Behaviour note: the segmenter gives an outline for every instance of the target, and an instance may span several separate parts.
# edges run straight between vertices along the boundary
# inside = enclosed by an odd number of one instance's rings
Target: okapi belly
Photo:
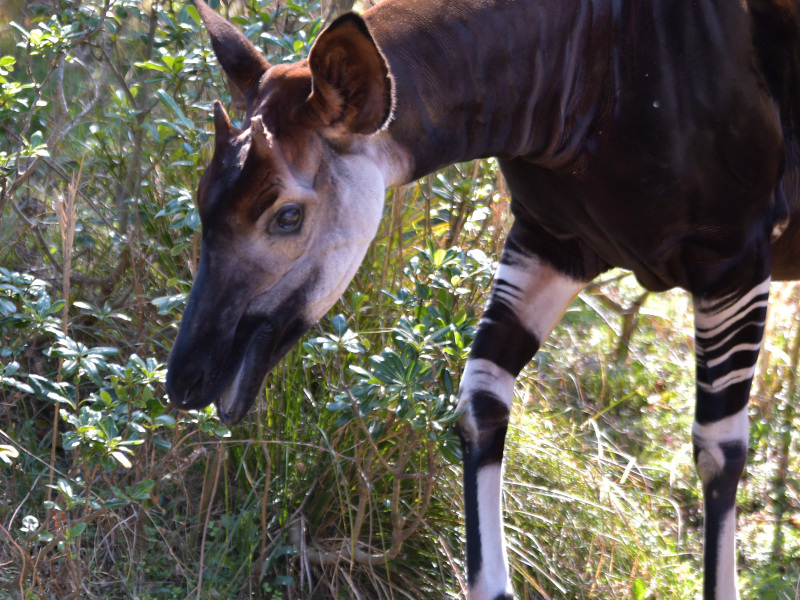
[[[704,187],[668,178],[643,178],[609,183],[606,178],[573,179],[535,166],[522,159],[500,162],[513,197],[512,206],[517,220],[527,224],[533,235],[551,240],[540,241],[534,250],[562,270],[576,272],[587,267],[565,265],[564,248],[572,248],[571,255],[582,265],[598,265],[594,272],[584,273],[590,278],[599,273],[602,265],[630,269],[645,288],[656,292],[678,286],[700,295],[710,290],[728,289],[737,279],[731,275],[742,269],[757,271],[768,257],[771,232],[777,214],[785,215],[785,207],[777,206],[772,192],[763,184],[761,194],[754,194],[734,181]],[[558,255],[547,253],[551,247]]]

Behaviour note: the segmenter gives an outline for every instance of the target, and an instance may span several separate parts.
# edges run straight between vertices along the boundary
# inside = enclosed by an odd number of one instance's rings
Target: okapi
[[[650,291],[680,287],[692,293],[696,326],[697,400],[693,431],[694,456],[705,498],[704,599],[737,599],[735,544],[735,494],[748,449],[748,396],[763,333],[771,279],[800,279],[800,138],[797,125],[800,106],[800,0],[387,0],[360,15],[345,13],[318,35],[307,60],[271,66],[243,34],[200,0],[195,0],[237,107],[244,111],[244,128],[234,128],[220,101],[214,104],[215,148],[196,195],[203,226],[201,260],[168,367],[167,392],[178,409],[199,409],[215,401],[222,421],[236,423],[248,412],[270,369],[342,295],[377,231],[387,187],[408,183],[453,163],[496,156],[512,197],[513,222],[461,381],[459,402],[467,542],[468,597],[472,600],[512,599],[502,529],[501,502],[502,456],[515,378],[541,345],[578,292],[609,267],[628,268]]]

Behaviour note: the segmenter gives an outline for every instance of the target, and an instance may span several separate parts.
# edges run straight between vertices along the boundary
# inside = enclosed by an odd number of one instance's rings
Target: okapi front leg
[[[695,311],[697,378],[697,407],[693,433],[694,452],[697,470],[703,485],[705,508],[704,541],[704,600],[738,600],[735,546],[736,519],[735,504],[738,482],[745,466],[748,444],[749,421],[747,411],[751,383],[761,343],[766,315],[770,280],[766,279],[743,295],[717,300],[695,300]]]
[[[567,277],[536,256],[522,250],[513,243],[507,243],[486,309],[482,317],[461,382],[459,408],[464,413],[459,422],[464,464],[464,487],[467,546],[468,600],[506,600],[512,598],[504,542],[501,504],[502,462],[504,442],[509,419],[515,377],[533,356],[574,297],[586,284]]]

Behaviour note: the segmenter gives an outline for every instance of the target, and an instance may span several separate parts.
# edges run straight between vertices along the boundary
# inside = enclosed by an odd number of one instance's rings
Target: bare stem
[[[200,600],[201,596],[203,579],[204,557],[207,534],[208,527],[219,480],[222,464],[224,461],[225,446],[221,444],[219,445],[215,476],[210,499],[206,512],[201,542],[200,556],[198,572],[198,581],[196,593],[196,600]]]
[[[78,173],[71,181],[66,194],[56,201],[56,210],[61,236],[63,261],[62,274],[62,292],[65,304],[62,313],[62,333],[65,337],[68,331],[69,315],[69,299],[70,295],[72,255],[76,222],[75,199],[77,195],[82,169],[82,162]],[[51,449],[48,492],[47,499],[52,500],[52,486],[54,477],[60,415],[60,405],[56,403],[55,408],[51,441]],[[63,358],[59,358],[57,379],[60,384],[63,379],[62,371],[63,363]],[[50,516],[48,510],[48,522]]]

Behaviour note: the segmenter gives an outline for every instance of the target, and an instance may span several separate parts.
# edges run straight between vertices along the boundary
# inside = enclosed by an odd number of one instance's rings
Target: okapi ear
[[[247,94],[258,82],[264,72],[270,68],[270,64],[237,27],[219,15],[202,0],[194,0],[195,5],[209,33],[214,51],[219,63],[227,78],[234,104],[237,109],[246,110],[247,106]]]
[[[312,76],[312,92],[305,104],[306,115],[311,121],[327,126],[341,124],[351,133],[372,134],[385,125],[390,116],[392,107],[392,82],[387,62],[377,47],[363,19],[355,13],[347,13],[336,20],[319,35],[310,52],[308,61]]]

